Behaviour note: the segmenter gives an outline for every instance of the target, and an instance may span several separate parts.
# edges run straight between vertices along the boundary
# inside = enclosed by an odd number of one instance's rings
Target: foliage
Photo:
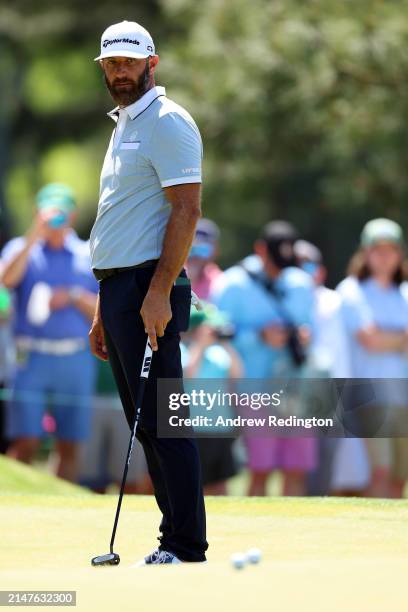
[[[357,242],[362,225],[369,218],[385,214],[406,225],[408,185],[407,163],[408,43],[407,0],[388,3],[377,0],[350,1],[322,0],[233,0],[167,0],[139,3],[136,10],[131,2],[122,2],[120,9],[105,1],[96,3],[85,20],[82,3],[68,0],[58,4],[17,0],[12,8],[0,9],[1,53],[0,67],[6,95],[7,123],[0,119],[0,146],[11,152],[5,168],[1,158],[8,210],[12,213],[14,228],[20,231],[27,225],[28,200],[43,181],[71,176],[80,195],[82,233],[87,234],[95,212],[98,173],[111,127],[104,114],[111,105],[92,59],[96,55],[100,33],[110,23],[125,17],[143,22],[153,34],[161,57],[158,79],[172,97],[192,112],[203,134],[205,150],[204,214],[212,217],[223,227],[222,262],[230,263],[247,253],[262,224],[271,218],[284,217],[294,222],[305,236],[321,245],[336,281]]]

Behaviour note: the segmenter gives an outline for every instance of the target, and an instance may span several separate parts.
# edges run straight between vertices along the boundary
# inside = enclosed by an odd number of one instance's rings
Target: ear
[[[151,56],[149,62],[149,66],[152,74],[153,73],[154,73],[157,66],[159,62],[159,56],[157,55],[153,55],[155,56]]]
[[[255,241],[254,246],[254,251],[256,255],[257,255],[263,260],[267,258],[267,246],[264,240],[259,239]]]

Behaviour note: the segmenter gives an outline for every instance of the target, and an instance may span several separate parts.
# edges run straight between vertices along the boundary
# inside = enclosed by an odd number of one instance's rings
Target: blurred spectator
[[[16,238],[5,245],[2,254],[3,263],[2,280],[7,288],[14,289],[15,305],[15,330],[18,355],[18,366],[13,385],[13,400],[8,407],[8,435],[14,441],[8,451],[9,456],[28,463],[32,460],[43,433],[42,420],[47,403],[51,401],[57,426],[57,475],[73,481],[77,477],[79,442],[89,437],[90,419],[90,401],[93,390],[95,361],[89,351],[87,338],[90,322],[93,317],[98,287],[90,269],[88,243],[81,241],[71,227],[75,214],[75,198],[70,188],[59,184],[50,184],[41,189],[37,196],[38,211],[33,224],[25,236]]]
[[[240,264],[229,269],[216,281],[212,297],[217,306],[228,314],[236,329],[235,346],[243,359],[245,376],[249,378],[267,379],[299,375],[306,358],[306,346],[310,339],[310,327],[312,323],[314,288],[310,275],[295,266],[294,244],[297,238],[296,230],[288,222],[276,221],[266,225],[255,245],[255,254],[246,258]],[[262,438],[248,437],[246,441],[251,479],[249,495],[264,495],[269,474],[276,469],[282,470],[284,475],[283,494],[288,495],[304,495],[306,474],[316,466],[317,453],[316,440],[312,438],[278,438],[274,437]]]
[[[5,409],[6,405],[5,399],[8,385],[12,375],[15,359],[14,343],[11,330],[11,297],[7,289],[0,285],[0,453],[5,453],[8,446],[8,442],[5,429],[6,411]]]
[[[347,341],[341,313],[341,298],[338,292],[331,290],[324,285],[327,277],[327,273],[320,250],[313,244],[304,240],[298,240],[295,244],[295,253],[299,266],[311,275],[316,285],[313,324],[313,333],[309,355],[309,375],[313,378],[349,378],[351,374]],[[323,437],[318,439],[319,459],[317,467],[308,477],[308,495],[327,495],[331,492],[337,495],[341,494],[354,495],[361,493],[368,484],[369,470],[367,455],[364,443],[360,438],[347,438]]]
[[[309,362],[315,376],[328,376],[334,378],[348,378],[350,374],[350,366],[344,327],[340,312],[341,300],[340,295],[335,291],[328,288],[324,285],[327,275],[327,271],[323,263],[322,254],[316,246],[304,240],[297,240],[294,247],[298,265],[311,276],[316,286],[313,319],[313,336],[311,342],[309,354]]]
[[[374,402],[360,406],[362,415],[366,414],[365,424],[371,427],[373,437],[366,440],[372,471],[372,476],[368,494],[381,497],[401,497],[405,481],[408,476],[408,437],[381,438],[391,418],[395,425],[392,435],[408,435],[406,383],[408,338],[408,301],[401,285],[407,277],[407,264],[404,260],[403,235],[401,227],[391,220],[382,218],[369,221],[362,230],[361,247],[351,260],[348,277],[339,284],[338,291],[342,298],[342,313],[345,322],[351,362],[351,373],[353,378],[369,378],[374,395]]]
[[[225,317],[213,306],[209,305],[201,311],[191,310],[189,331],[182,334],[182,360],[185,379],[184,385],[187,390],[189,383],[188,378],[211,379],[221,379],[217,386],[217,390],[223,385],[221,378],[225,383],[225,391],[229,390],[228,381],[242,376],[242,366],[240,357],[231,344],[232,329]],[[197,442],[200,454],[204,489],[205,495],[227,495],[226,481],[237,473],[237,467],[233,452],[233,445],[234,441],[231,429],[225,428],[225,433],[231,437],[198,437]],[[232,418],[236,416],[230,407],[216,406],[216,416],[221,415],[225,418]],[[194,428],[197,433],[206,434],[206,427]],[[207,432],[208,436],[215,433],[211,427]],[[195,417],[193,405],[190,409],[191,416]]]
[[[200,299],[208,300],[213,284],[217,278],[222,272],[214,260],[215,260],[218,254],[218,244],[220,232],[218,227],[213,221],[203,218],[198,221],[194,240],[189,255],[186,266],[193,290]]]
[[[92,429],[92,434],[81,450],[80,484],[86,486],[99,493],[105,493],[108,486],[114,483],[120,487],[123,474],[123,469],[129,442],[129,429],[118,394],[112,370],[109,363],[101,360],[97,364],[97,372],[96,395],[93,402]],[[139,441],[135,439],[131,462],[130,461],[125,489],[126,494],[152,494],[151,482],[147,472],[147,467],[143,449]]]

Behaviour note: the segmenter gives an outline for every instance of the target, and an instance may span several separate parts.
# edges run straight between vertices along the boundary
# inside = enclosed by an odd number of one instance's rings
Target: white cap
[[[109,26],[102,35],[101,40],[101,52],[99,56],[95,58],[95,61],[109,57],[115,56],[137,58],[145,58],[155,54],[155,49],[152,37],[147,30],[137,23],[128,21],[122,21],[122,22]]]

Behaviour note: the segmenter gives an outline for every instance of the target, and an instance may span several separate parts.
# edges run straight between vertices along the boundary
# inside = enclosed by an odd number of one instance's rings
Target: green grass
[[[33,469],[29,466],[23,464],[0,455],[0,491],[3,493],[28,493],[55,495],[86,495],[86,491],[82,488],[57,478],[52,475],[40,470]]]
[[[117,496],[78,495],[46,494],[43,486],[41,496],[33,492],[0,494],[0,518],[1,532],[0,589],[69,589],[77,591],[77,609],[102,612],[109,610],[200,612],[271,610],[305,612],[374,612],[388,610],[405,612],[407,604],[406,570],[408,566],[408,501],[329,498],[207,498],[209,549],[209,564],[135,568],[128,567],[154,548],[160,516],[153,499],[149,497],[125,497],[115,550],[121,554],[121,566],[108,568],[91,568],[91,556],[107,552]],[[259,546],[263,552],[262,564],[237,571],[230,566],[229,559],[232,552],[243,551],[252,546]]]

